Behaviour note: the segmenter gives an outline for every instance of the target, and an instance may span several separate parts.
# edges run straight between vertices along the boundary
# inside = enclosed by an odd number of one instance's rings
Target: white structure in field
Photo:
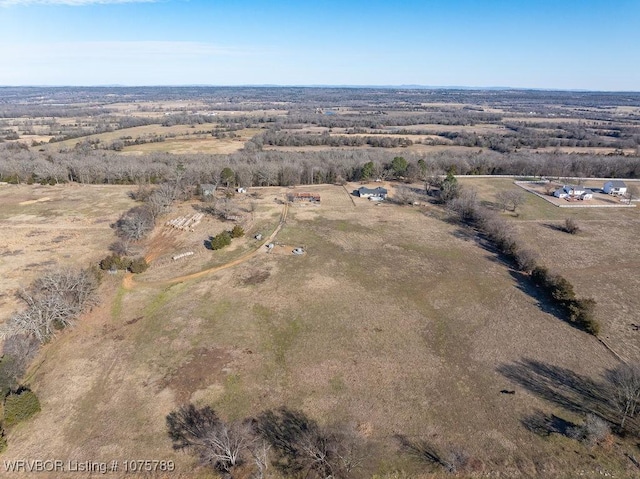
[[[563,187],[555,191],[553,195],[558,198],[566,198],[586,200],[593,198],[593,193],[590,189],[575,185],[564,185]]]
[[[614,195],[624,195],[627,190],[627,186],[624,181],[618,180],[612,180],[605,183],[603,187],[603,191],[607,194]]]
[[[356,189],[356,194],[360,197],[372,199],[376,197],[378,201],[385,199],[388,193],[388,192],[385,188],[379,187],[372,189],[363,186],[357,190]]]

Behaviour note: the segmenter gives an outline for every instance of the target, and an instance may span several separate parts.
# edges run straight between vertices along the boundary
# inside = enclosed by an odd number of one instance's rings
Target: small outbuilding
[[[627,191],[627,186],[624,181],[618,180],[610,180],[605,183],[603,187],[604,193],[612,195],[624,195]]]
[[[213,196],[215,193],[217,186],[214,184],[200,184],[200,192],[203,197]]]
[[[593,199],[593,194],[592,190],[586,190],[580,197],[581,200],[588,200]]]

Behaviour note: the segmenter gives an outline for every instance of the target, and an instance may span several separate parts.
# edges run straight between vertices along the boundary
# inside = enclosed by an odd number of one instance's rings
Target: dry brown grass
[[[569,471],[583,470],[585,477],[596,477],[599,470],[614,471],[618,477],[631,477],[624,461],[598,451],[592,451],[558,434],[544,440],[524,429],[520,421],[537,409],[577,422],[579,417],[511,382],[497,370],[526,358],[570,370],[585,377],[596,378],[617,361],[598,341],[543,311],[505,264],[479,245],[466,230],[442,220],[438,207],[402,207],[350,198],[342,187],[314,186],[323,197],[320,207],[293,205],[277,240],[288,245],[305,245],[307,255],[257,255],[238,266],[178,284],[157,286],[142,283],[127,292],[112,278],[110,299],[75,328],[45,348],[30,379],[43,403],[42,413],[10,434],[6,459],[44,456],[64,459],[78,457],[108,460],[115,458],[175,458],[181,471],[191,470],[191,458],[173,453],[164,429],[164,416],[184,399],[213,406],[225,418],[243,418],[282,404],[301,409],[323,423],[346,422],[371,442],[370,458],[365,465],[366,475],[384,475],[403,468],[411,478],[421,466],[396,454],[395,433],[464,447],[484,472],[499,471],[508,477],[565,477]],[[567,266],[582,261],[594,267],[610,260],[600,251],[610,245],[605,233],[588,232],[584,236],[561,238],[575,247],[559,246],[551,260]],[[513,219],[530,242],[547,252],[547,235],[560,234],[542,225],[551,219],[541,217],[528,221]],[[264,201],[256,211],[276,225],[282,207],[273,200],[284,189],[262,189]],[[609,307],[636,307],[627,289],[622,289]],[[568,266],[567,275],[583,294],[582,274]],[[615,229],[627,246],[633,230],[625,232],[623,219]],[[270,273],[262,281],[246,281],[263,270]],[[537,205],[529,202],[523,209],[530,219]],[[592,219],[604,232],[607,218]],[[500,394],[501,389],[516,389],[516,395]],[[140,278],[153,276],[154,266]],[[579,258],[578,251],[590,251]]]
[[[25,287],[44,270],[59,265],[87,266],[92,262],[96,262],[107,250],[108,245],[115,239],[110,225],[121,213],[134,203],[127,196],[130,187],[114,186],[89,186],[67,185],[52,186],[2,185],[0,189],[0,262],[0,322],[4,321],[19,305],[13,293],[19,288]]]

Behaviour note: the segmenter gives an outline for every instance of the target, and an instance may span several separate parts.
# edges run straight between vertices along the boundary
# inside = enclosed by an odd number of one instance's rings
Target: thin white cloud
[[[154,3],[159,0],[0,0],[0,7],[18,6],[37,5],[54,5],[77,6],[81,6],[97,4],[114,4],[137,3]]]

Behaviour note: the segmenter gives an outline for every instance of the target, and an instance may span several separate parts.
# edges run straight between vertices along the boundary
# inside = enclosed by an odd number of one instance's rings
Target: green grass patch
[[[226,378],[224,384],[225,391],[220,400],[215,405],[215,409],[222,411],[229,420],[239,420],[249,415],[251,404],[249,398],[250,397],[246,390],[242,379],[239,374],[229,374]]]
[[[125,288],[121,284],[117,290],[112,305],[111,309],[111,313],[112,319],[116,320],[120,318],[122,313],[123,305],[123,299],[127,292]]]

